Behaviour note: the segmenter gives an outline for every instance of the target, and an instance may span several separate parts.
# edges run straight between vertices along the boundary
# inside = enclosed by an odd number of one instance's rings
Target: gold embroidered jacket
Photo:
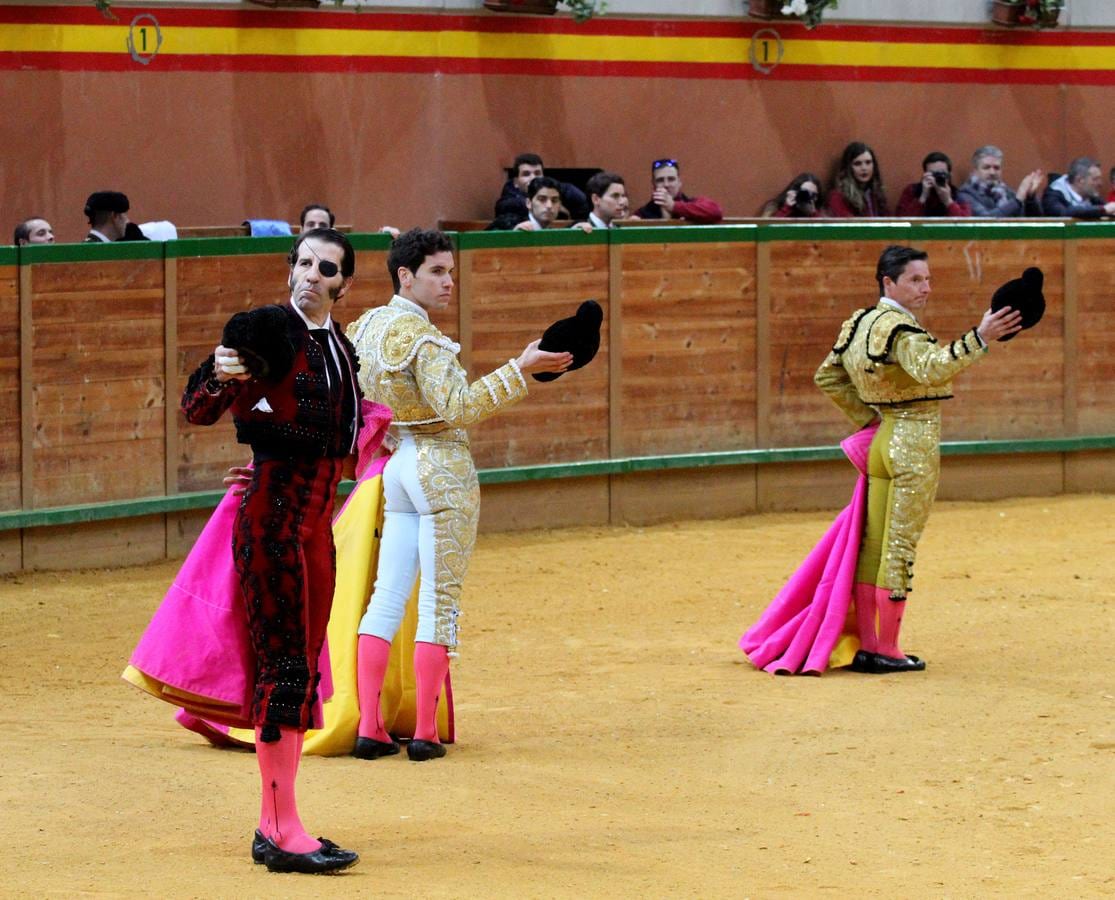
[[[479,422],[521,400],[527,393],[527,385],[514,359],[471,384],[457,357],[461,347],[445,336],[423,315],[420,307],[396,294],[387,305],[368,310],[348,327],[347,333],[361,362],[360,382],[366,397],[392,408],[395,424],[424,432],[435,432],[447,427],[464,427]]]
[[[910,315],[889,305],[881,303],[874,307],[859,310],[843,324],[836,343],[813,377],[816,385],[860,428],[876,418],[873,407],[927,400],[942,400],[952,397],[952,378],[984,355],[988,349],[979,339],[974,328],[944,347]]]

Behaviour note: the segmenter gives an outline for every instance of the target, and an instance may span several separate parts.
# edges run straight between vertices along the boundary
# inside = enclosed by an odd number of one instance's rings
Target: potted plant
[[[991,21],[996,24],[1008,26],[1032,26],[1038,28],[1055,27],[1058,23],[1060,13],[1064,6],[1064,0],[992,0]]]
[[[561,7],[568,9],[577,22],[583,22],[597,15],[603,14],[607,5],[605,0],[484,0],[483,5],[487,9],[500,12],[552,15]]]
[[[775,19],[783,17],[799,17],[808,28],[816,27],[821,21],[825,10],[838,7],[838,0],[749,0],[749,15],[755,18],[768,19]]]

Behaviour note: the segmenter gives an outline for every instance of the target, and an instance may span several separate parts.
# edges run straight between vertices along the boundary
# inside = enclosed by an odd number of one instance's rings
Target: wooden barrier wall
[[[846,432],[846,421],[812,384],[812,376],[844,317],[877,297],[872,273],[880,250],[888,243],[911,243],[929,251],[934,288],[925,322],[938,336],[949,339],[977,323],[996,286],[1033,264],[1045,270],[1046,318],[1034,332],[995,347],[989,359],[960,380],[944,421],[947,441],[1114,435],[1115,260],[1108,251],[1115,224],[1025,223],[628,228],[612,232],[462,233],[457,236],[457,302],[435,321],[461,344],[464,363],[477,376],[514,356],[550,322],[591,296],[606,308],[601,350],[592,366],[547,385],[533,383],[529,401],[474,429],[473,450],[481,470],[635,457],[835,444]],[[0,448],[0,512],[168,496],[217,488],[226,466],[246,458],[229,421],[206,429],[186,424],[177,406],[188,375],[219,340],[222,325],[235,311],[285,299],[289,239],[189,239],[165,244],[65,245],[0,250]],[[486,486],[486,528],[588,521],[649,521],[674,512],[707,514],[822,505],[831,499],[821,485],[834,468],[819,463],[666,474]],[[87,527],[101,534],[90,545],[109,557],[126,544],[142,559],[179,551],[205,516],[125,518]],[[358,254],[356,285],[335,311],[342,324],[391,296],[385,235],[353,235]],[[72,527],[0,530],[0,570],[47,567],[66,557]],[[1075,480],[1052,476],[1049,459],[1036,483],[1054,490],[1092,485],[1083,467]],[[988,460],[969,466],[968,485],[986,477]],[[663,501],[665,491],[689,496],[680,508]]]

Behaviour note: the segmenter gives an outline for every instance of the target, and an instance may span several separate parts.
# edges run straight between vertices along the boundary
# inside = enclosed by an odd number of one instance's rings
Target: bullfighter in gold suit
[[[470,384],[457,356],[461,348],[431,324],[428,312],[445,308],[452,298],[453,245],[444,233],[415,229],[396,238],[387,262],[396,293],[387,305],[370,310],[350,325],[348,333],[362,362],[359,378],[367,396],[392,408],[398,445],[384,471],[384,526],[374,591],[358,631],[358,688],[361,718],[354,755],[368,760],[400,752],[382,725],[379,699],[391,641],[402,619],[416,574],[421,573],[414,661],[416,680],[416,729],[407,754],[415,762],[445,755],[435,724],[436,703],[457,645],[457,623],[461,586],[476,537],[480,494],[466,428],[520,401],[527,393],[526,372],[563,372],[573,361],[572,354],[539,351],[537,341],[527,346],[521,355]]]
[[[859,310],[843,324],[835,345],[815,374],[815,382],[858,428],[882,419],[871,445],[868,466],[867,513],[856,576],[855,607],[861,647],[852,668],[877,673],[924,670],[925,661],[901,653],[898,639],[906,598],[912,587],[915,552],[937,490],[939,471],[940,402],[952,396],[951,379],[987,354],[990,342],[1021,329],[1021,314],[1007,306],[997,312],[987,311],[979,325],[947,345],[940,345],[916,318],[925,309],[931,289],[927,254],[909,247],[889,246],[879,259],[876,274],[882,296],[876,306]]]

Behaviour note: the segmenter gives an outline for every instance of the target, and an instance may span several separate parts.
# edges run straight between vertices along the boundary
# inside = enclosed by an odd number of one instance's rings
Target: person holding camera
[[[934,151],[926,155],[922,162],[923,173],[920,181],[906,187],[897,204],[896,215],[903,217],[971,217],[970,207],[956,199],[957,190],[951,183],[951,160],[944,152]]]
[[[820,178],[809,172],[804,172],[799,174],[775,197],[770,200],[761,208],[760,215],[764,218],[819,218],[824,204],[824,198]]]

